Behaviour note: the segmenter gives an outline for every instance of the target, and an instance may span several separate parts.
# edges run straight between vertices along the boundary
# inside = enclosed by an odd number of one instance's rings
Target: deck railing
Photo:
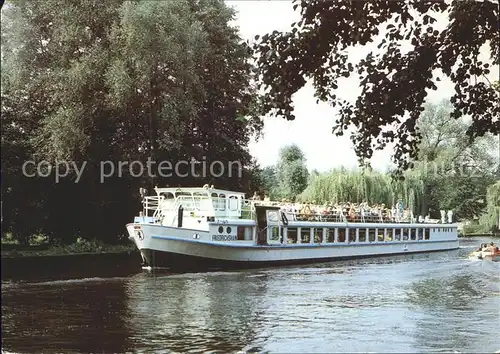
[[[291,205],[287,203],[272,202],[266,201],[252,201],[253,205],[274,206],[279,206],[287,216],[289,220],[299,221],[340,222],[367,223],[416,223],[417,220],[412,213],[403,216],[396,213],[393,216],[390,211],[386,212],[378,209],[375,213],[371,211],[361,209],[357,209],[354,213],[348,211],[344,208],[334,208],[318,205],[305,204],[299,205]]]
[[[356,210],[354,214],[346,212],[346,208],[334,208],[317,205],[296,205],[284,203],[250,200],[251,199],[238,199],[220,198],[205,196],[180,196],[174,199],[165,199],[164,196],[151,196],[143,198],[143,208],[145,216],[149,216],[153,212],[152,216],[161,217],[167,212],[172,211],[176,212],[181,204],[185,212],[204,212],[208,215],[212,214],[217,217],[237,218],[248,219],[255,219],[255,206],[259,205],[264,206],[278,206],[290,221],[346,222],[359,223],[412,223],[423,222],[416,219],[412,213],[403,217],[397,214],[392,215],[390,211],[386,212],[381,210],[374,212],[363,210]],[[435,223],[435,220],[426,220],[425,223]]]
[[[144,216],[150,216],[150,212],[152,212],[152,216],[156,218],[159,214],[160,210],[160,205],[164,198],[163,196],[147,196],[149,197],[144,197],[142,202],[143,206],[143,210]]]

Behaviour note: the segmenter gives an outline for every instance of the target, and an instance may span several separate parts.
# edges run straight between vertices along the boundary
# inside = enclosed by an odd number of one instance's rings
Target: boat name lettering
[[[237,239],[236,236],[237,235],[212,235],[212,240],[215,241],[233,241]]]

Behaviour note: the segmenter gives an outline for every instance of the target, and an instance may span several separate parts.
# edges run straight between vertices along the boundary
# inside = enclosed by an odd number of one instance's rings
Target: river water
[[[446,252],[302,266],[243,271],[182,274],[150,273],[139,270],[129,275],[117,277],[96,277],[43,281],[2,281],[2,347],[4,351],[17,353],[80,352],[116,353],[131,352],[151,353],[220,352],[263,352],[300,353],[323,352],[464,352],[493,353],[500,350],[500,262],[468,260],[466,255],[481,243],[490,239],[462,239],[460,249]]]

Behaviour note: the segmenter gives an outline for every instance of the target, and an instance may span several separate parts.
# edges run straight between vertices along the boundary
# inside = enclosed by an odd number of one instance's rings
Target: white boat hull
[[[343,242],[326,243],[290,244],[255,245],[252,241],[225,242],[221,241],[207,241],[208,231],[203,231],[147,224],[128,224],[127,228],[131,239],[135,242],[142,255],[145,265],[153,267],[167,267],[173,269],[251,268],[273,265],[322,262],[357,258],[451,250],[458,248],[458,239],[444,240],[386,241],[349,243]]]

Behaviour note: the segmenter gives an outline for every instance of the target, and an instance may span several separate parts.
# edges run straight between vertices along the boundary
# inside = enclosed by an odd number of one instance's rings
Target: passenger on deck
[[[258,191],[255,191],[253,196],[252,199],[252,200],[256,201],[260,201],[261,199],[257,192]]]
[[[356,215],[355,210],[353,205],[351,205],[349,210],[348,217],[349,215],[349,220],[354,222],[356,218]]]

